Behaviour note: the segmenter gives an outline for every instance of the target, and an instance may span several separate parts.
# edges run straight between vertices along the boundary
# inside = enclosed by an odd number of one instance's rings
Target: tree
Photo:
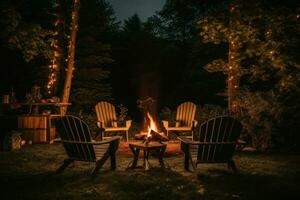
[[[2,64],[6,66],[4,73],[1,73],[1,80],[4,91],[13,87],[19,97],[24,97],[26,90],[34,85],[46,85],[47,78],[49,70],[48,65],[54,54],[53,48],[51,45],[54,39],[53,35],[55,31],[53,24],[55,20],[53,14],[55,13],[54,0],[31,0],[33,1],[25,0],[16,1],[14,0],[3,0],[0,4],[0,24],[1,30],[0,37],[1,43],[0,48]]]
[[[85,111],[90,111],[99,100],[112,100],[112,96],[110,78],[110,66],[113,61],[111,54],[111,45],[106,41],[109,33],[116,31],[118,28],[118,23],[114,16],[114,12],[110,4],[104,0],[86,0],[81,3],[81,7],[79,13],[79,25],[77,46],[76,53],[76,65],[77,69],[74,74],[74,87],[72,91],[71,100],[76,110],[82,109]]]
[[[227,7],[230,11],[208,16],[199,22],[199,26],[201,30],[200,34],[205,42],[212,42],[216,44],[225,43],[229,44],[228,53],[228,61],[220,59],[206,65],[206,69],[211,72],[221,71],[228,75],[228,87],[234,87],[229,96],[240,101],[240,106],[246,120],[245,126],[248,130],[249,134],[266,134],[263,143],[253,141],[258,148],[265,149],[270,145],[272,128],[285,126],[282,122],[286,117],[283,113],[287,112],[289,103],[286,99],[292,100],[291,97],[299,94],[299,60],[294,52],[297,52],[299,47],[299,22],[297,13],[299,9],[299,4],[288,1],[283,4],[276,1],[271,6],[268,1],[239,1],[237,0]],[[247,86],[247,90],[243,89],[239,95],[235,92],[239,87],[239,80],[241,76],[244,89]],[[295,127],[297,121],[295,118],[293,122]],[[256,120],[256,124],[250,123]],[[300,109],[296,105],[295,109]],[[255,135],[251,139],[257,138]]]
[[[52,6],[51,1],[39,1],[30,2],[30,4],[28,0],[23,0],[16,5],[13,0],[5,0],[0,2],[0,24],[3,29],[1,32],[1,40],[5,46],[11,49],[15,49],[20,50],[22,54],[25,61],[28,62],[39,56],[41,56],[46,59],[50,58],[53,52],[50,45],[52,41],[51,35],[53,30],[51,28],[46,28],[47,25],[42,23],[49,23],[51,20],[51,16],[50,16],[54,9]],[[39,20],[33,20],[35,17],[40,16],[43,11],[47,10],[47,15]],[[34,8],[28,8],[28,4],[37,6],[33,9]],[[32,11],[30,13],[29,9]]]
[[[214,75],[214,78],[208,78],[208,73],[204,70],[199,70],[199,67],[210,60],[215,59],[214,56],[222,55],[224,50],[215,48],[213,45],[204,45],[197,34],[199,30],[196,22],[203,18],[208,11],[216,10],[224,6],[222,1],[191,0],[187,1],[183,0],[174,0],[170,1],[167,1],[162,10],[158,12],[147,21],[145,26],[146,30],[156,37],[161,39],[164,44],[162,50],[165,58],[164,68],[165,72],[163,77],[169,76],[171,72],[173,78],[169,78],[167,91],[171,93],[170,88],[172,88],[174,95],[179,94],[187,99],[181,99],[178,101],[189,100],[199,101],[203,104],[209,101],[220,104],[223,104],[223,98],[214,94],[225,87],[219,84],[219,83],[223,81],[223,76],[218,74]],[[171,100],[173,95],[169,95]]]
[[[67,64],[65,80],[64,87],[61,100],[62,103],[67,103],[70,101],[69,100],[71,89],[72,80],[74,67],[75,51],[76,40],[78,27],[78,14],[80,1],[78,0],[74,0],[73,9],[71,15],[71,32],[68,49],[68,60]],[[63,109],[62,113],[65,114],[67,111],[67,107],[63,107]]]

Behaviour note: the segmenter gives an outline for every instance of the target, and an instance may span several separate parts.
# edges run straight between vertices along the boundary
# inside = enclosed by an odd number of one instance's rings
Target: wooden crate
[[[22,115],[18,116],[18,127],[22,133],[23,136],[26,141],[30,141],[30,140],[34,143],[43,143],[47,142],[48,124],[48,116],[46,115]]]

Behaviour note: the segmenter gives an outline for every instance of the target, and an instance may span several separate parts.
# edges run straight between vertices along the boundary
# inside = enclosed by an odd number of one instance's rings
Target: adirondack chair
[[[183,137],[177,137],[181,142],[181,149],[184,153],[184,163],[185,169],[189,171],[189,162],[191,161],[192,166],[194,171],[196,168],[198,163],[227,163],[230,170],[231,168],[234,172],[238,172],[236,166],[232,158],[236,145],[238,139],[242,129],[241,123],[237,120],[229,116],[220,116],[215,118],[210,119],[200,125],[199,134],[199,141],[192,141],[187,138]]]
[[[125,126],[119,126],[117,122],[116,111],[115,113],[115,108],[112,104],[103,101],[96,104],[95,108],[98,120],[97,124],[98,126],[101,130],[102,137],[104,140],[105,136],[104,133],[107,132],[114,132],[125,131],[126,135],[126,140],[128,143],[128,131],[131,126],[132,120],[128,120],[125,122]]]
[[[194,129],[196,126],[198,122],[193,118],[195,118],[196,110],[196,106],[194,103],[190,102],[184,102],[177,107],[176,118],[174,126],[170,126],[171,124],[171,122],[164,120],[162,121],[163,125],[166,130],[167,135],[168,137],[169,131],[172,131],[191,132],[191,136],[189,136],[193,141],[194,133]]]
[[[68,158],[64,160],[63,164],[57,169],[57,173],[63,172],[66,167],[75,161],[95,162],[97,164],[91,174],[94,176],[108,159],[110,156],[111,168],[113,171],[116,167],[116,157],[115,155],[119,145],[120,137],[114,137],[108,140],[98,141],[93,141],[91,135],[90,129],[86,123],[80,119],[74,116],[66,115],[58,120],[56,123],[56,129],[61,138],[61,141],[68,156]]]

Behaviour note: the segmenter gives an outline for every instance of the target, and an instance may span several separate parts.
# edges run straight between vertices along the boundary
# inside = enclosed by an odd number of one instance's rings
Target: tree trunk
[[[231,33],[228,40],[229,44],[228,65],[228,77],[227,81],[228,91],[228,106],[229,112],[233,113],[237,113],[239,111],[240,105],[238,97],[239,93],[240,79],[241,75],[240,56],[240,43],[241,45],[240,39],[236,34],[238,27],[239,29],[240,23],[240,11],[238,6],[240,2],[237,0],[230,5],[230,25]]]
[[[71,18],[71,31],[68,49],[68,58],[67,65],[66,74],[63,92],[62,95],[62,103],[68,103],[70,95],[72,79],[73,75],[74,67],[75,51],[76,39],[78,27],[78,15],[80,0],[74,0],[73,4],[73,8]],[[67,110],[67,106],[63,108],[62,114],[66,114]]]
[[[62,12],[61,7],[61,0],[56,0],[55,8],[56,10],[56,20],[54,24],[54,28],[53,35],[54,39],[52,44],[50,45],[53,47],[54,51],[53,56],[51,62],[49,66],[50,73],[48,79],[47,90],[47,94],[51,96],[55,95],[55,93],[59,76],[60,69],[61,67],[60,62],[61,52],[60,43],[61,29],[62,24],[61,17]]]

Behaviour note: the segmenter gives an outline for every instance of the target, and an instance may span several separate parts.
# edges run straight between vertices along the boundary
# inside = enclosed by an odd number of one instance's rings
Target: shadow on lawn
[[[274,176],[258,174],[248,174],[244,173],[234,174],[230,173],[227,171],[216,170],[210,171],[209,169],[209,173],[202,174],[198,174],[197,177],[199,184],[203,184],[206,190],[205,196],[209,199],[270,199],[300,199],[300,196],[298,192],[298,186],[296,178]]]
[[[2,176],[0,179],[2,194],[1,199],[146,199],[229,199],[299,199],[298,188],[294,180],[285,180],[279,177],[254,174],[233,174],[225,170],[209,170],[206,172],[198,175],[192,174],[185,176],[179,173],[165,169],[154,168],[153,170],[146,172],[142,170],[118,171],[114,171],[102,172],[94,178],[90,177],[86,170],[82,171],[71,170],[67,171],[62,174],[48,173],[8,176]]]
[[[103,173],[101,172],[97,177],[93,178],[86,173],[86,171],[75,171],[71,170],[62,174],[47,173],[1,177],[1,190],[3,190],[1,199],[198,199],[202,196],[198,191],[197,184],[192,183],[190,180],[178,173],[168,170],[157,169],[147,172],[137,169],[138,170],[107,172]]]

